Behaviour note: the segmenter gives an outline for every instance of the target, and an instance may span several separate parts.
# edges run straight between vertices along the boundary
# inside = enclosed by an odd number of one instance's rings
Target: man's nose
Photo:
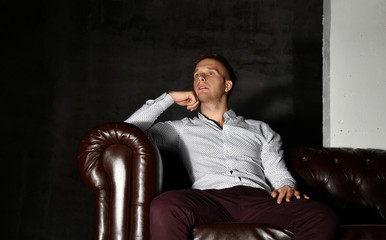
[[[201,81],[206,81],[205,76],[205,74],[200,74],[199,79]]]

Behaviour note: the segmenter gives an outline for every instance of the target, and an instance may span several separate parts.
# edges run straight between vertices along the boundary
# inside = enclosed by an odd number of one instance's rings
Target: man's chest
[[[196,157],[200,156],[217,157],[221,158],[223,157],[227,158],[227,156],[234,158],[241,157],[246,157],[254,159],[259,159],[263,145],[262,136],[248,128],[230,125],[225,125],[221,128],[214,124],[202,124],[198,126],[194,125],[185,127],[181,137],[181,147],[188,151],[190,156]]]

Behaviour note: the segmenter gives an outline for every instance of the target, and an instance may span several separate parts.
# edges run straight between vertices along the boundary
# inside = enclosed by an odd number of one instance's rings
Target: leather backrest
[[[367,223],[386,223],[386,150],[361,149],[339,148],[326,148],[317,150],[310,148],[300,147],[291,150],[289,165],[292,171],[299,184],[300,189],[315,199],[324,202],[337,212],[341,218],[342,224]]]

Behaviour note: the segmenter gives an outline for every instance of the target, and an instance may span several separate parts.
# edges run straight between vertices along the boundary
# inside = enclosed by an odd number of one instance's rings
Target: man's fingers
[[[295,190],[293,188],[289,188],[287,191],[286,197],[286,201],[289,202],[290,202],[291,198],[294,196]]]
[[[271,194],[272,198],[276,198],[278,193],[277,194],[277,190],[273,191]]]
[[[169,92],[169,94],[173,99],[175,103],[181,106],[186,106],[189,110],[192,106],[193,108],[196,107],[196,109],[198,105],[196,106],[195,104],[199,101],[194,91],[171,91],[173,92]]]
[[[283,199],[286,195],[287,191],[279,191],[279,196],[277,198],[277,203],[280,204],[281,204]]]
[[[274,190],[271,194],[271,195],[273,198],[277,198],[277,203],[280,204],[281,204],[282,201],[285,196],[286,196],[287,192],[286,190],[282,189],[278,189]]]
[[[187,104],[187,109],[191,111],[196,110],[199,106],[200,102],[196,100],[195,101],[191,103],[188,105]]]
[[[294,197],[297,199],[301,199],[302,197],[302,196],[306,199],[310,199],[306,194],[302,194],[294,188],[292,187],[286,186],[284,186],[280,188],[275,190],[271,193],[271,195],[273,198],[277,198],[277,203],[279,204],[283,203],[282,202],[284,198],[286,202],[290,202],[292,197]]]
[[[295,190],[294,195],[298,200],[299,198],[300,200],[301,196],[300,192]]]

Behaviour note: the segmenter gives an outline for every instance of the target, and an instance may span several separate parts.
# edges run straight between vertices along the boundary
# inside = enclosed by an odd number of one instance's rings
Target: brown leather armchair
[[[109,123],[97,127],[88,132],[81,141],[77,156],[78,168],[83,181],[96,192],[95,239],[101,240],[108,239],[150,239],[149,228],[149,207],[153,198],[162,191],[184,187],[189,188],[189,181],[171,152],[160,152],[157,148],[139,128],[126,123]],[[341,224],[335,239],[386,239],[386,150],[335,148],[314,149],[302,147],[291,150],[288,162],[289,168],[297,180],[302,191],[306,193],[314,199],[322,201],[331,207],[340,216]],[[282,240],[291,239],[293,235],[290,231],[279,227],[254,224],[234,223],[217,223],[198,226],[193,231],[194,239],[198,240],[219,239],[274,239]],[[161,162],[161,157],[166,160]]]

